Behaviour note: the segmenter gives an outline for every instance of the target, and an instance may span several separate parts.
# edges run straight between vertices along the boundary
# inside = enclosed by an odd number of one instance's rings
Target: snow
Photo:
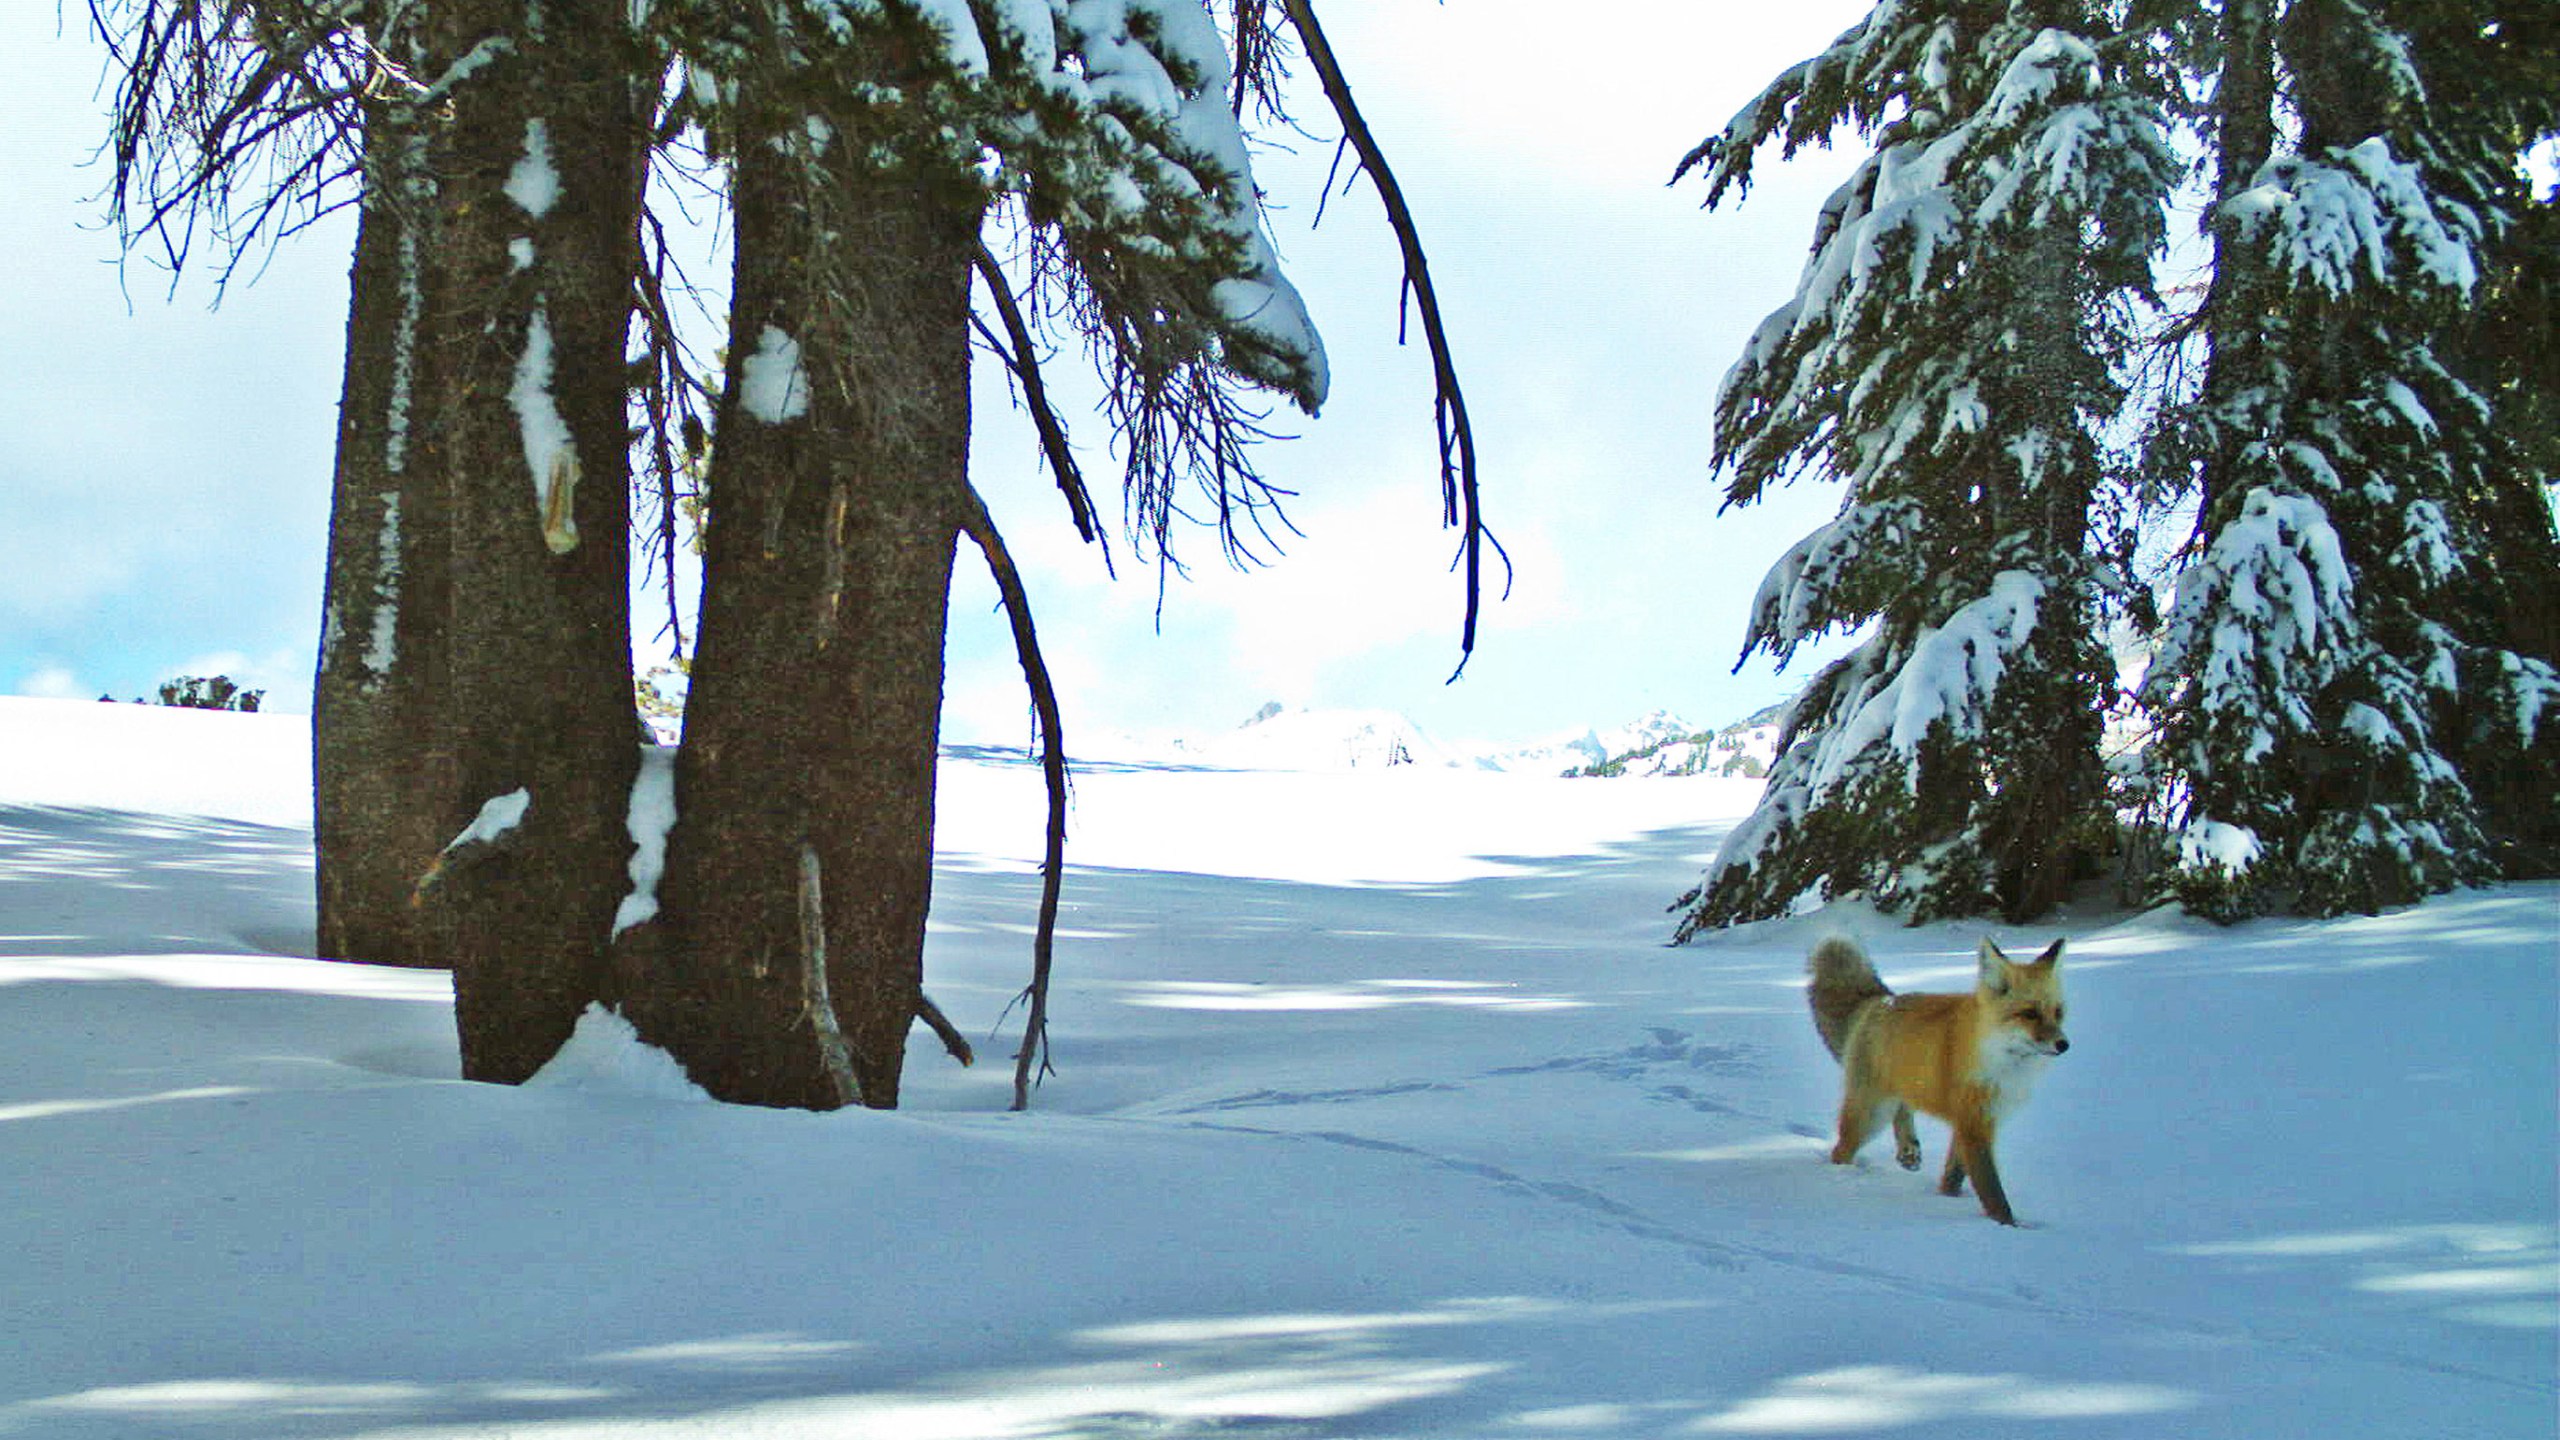
[[[378,537],[377,571],[369,644],[362,660],[377,682],[388,677],[395,665],[398,609],[401,582],[400,491],[382,491],[383,517]]]
[[[2299,666],[2315,680],[2357,631],[2352,578],[2339,537],[2316,499],[2260,488],[2244,498],[2241,515],[2223,527],[2203,556],[2180,577],[2161,660],[2150,673],[2152,686],[2199,683],[2205,709],[2246,712],[2258,706],[2265,676]],[[2294,684],[2286,691],[2308,691],[2312,684]],[[2308,720],[2287,716],[2299,726]]]
[[[1923,631],[1895,684],[1890,742],[1897,751],[1911,755],[1934,727],[1946,723],[1959,738],[1976,735],[2006,667],[2008,655],[2024,647],[2032,634],[2045,585],[2031,573],[2011,570],[1994,575],[1987,593],[1958,608],[1940,628]]]
[[[657,887],[663,877],[668,835],[676,819],[674,779],[675,748],[664,745],[643,746],[628,805],[626,828],[635,848],[627,866],[633,888],[617,906],[611,934],[615,937],[659,914]]]
[[[493,842],[518,826],[530,809],[532,799],[529,789],[521,788],[485,800],[473,821],[443,847],[448,852],[474,842],[484,843]]]
[[[579,1019],[568,1043],[527,1082],[528,1087],[575,1090],[625,1099],[707,1102],[712,1098],[692,1082],[675,1058],[641,1040],[630,1020],[600,1005],[590,1005]]]
[[[407,1440],[1118,1436],[1641,1437],[1736,1434],[2180,1436],[2548,1436],[2560,1392],[2560,885],[2472,890],[2375,918],[2213,927],[2173,915],[2080,910],[2052,928],[1918,926],[1839,906],[1665,951],[1663,910],[1757,790],[1720,780],[1569,781],[1443,768],[1286,775],[1127,763],[1080,774],[1054,1012],[1060,1074],[1012,1116],[1007,1075],[913,1046],[903,1112],[815,1115],[707,1105],[609,1015],[594,1012],[538,1085],[461,1083],[443,974],[311,962],[307,733],[295,718],[4,699],[0,708],[0,1432],[34,1439]],[[1821,1162],[1837,1081],[1797,995],[1803,955],[1823,933],[1856,933],[1897,987],[1965,985],[1984,928],[2014,954],[2068,933],[2072,1044],[2000,1137],[2001,1170],[2028,1229],[2002,1229],[1881,1157],[1845,1170]],[[988,1035],[1024,978],[1040,839],[1039,771],[1017,758],[946,758],[929,984],[962,1029]]]
[[[553,394],[554,344],[543,299],[537,294],[528,322],[526,336],[508,396],[518,418],[521,446],[532,481],[536,510],[547,546],[556,554],[574,549],[578,536],[570,500],[580,473],[572,434]]]
[[[2277,263],[2300,279],[2333,295],[2347,294],[2364,283],[2389,284],[2405,268],[2431,284],[2467,298],[2479,279],[2473,245],[2478,219],[2450,201],[2440,214],[2418,165],[2394,157],[2387,140],[2377,135],[2353,147],[2333,149],[2324,156],[2279,156],[2260,171],[2256,185],[2226,202],[2227,208],[2270,248]]]
[[[557,202],[561,193],[560,177],[555,166],[544,119],[534,116],[526,120],[522,154],[501,189],[521,209],[535,219],[543,219]]]
[[[956,68],[966,75],[982,77],[988,73],[989,58],[983,37],[967,0],[905,0],[910,7],[944,32],[947,57]]]
[[[1230,104],[1231,66],[1218,29],[1202,0],[1074,0],[1055,13],[1082,54],[1081,75],[1052,71],[1050,84],[1099,108],[1123,110],[1168,120],[1179,146],[1223,172],[1223,191],[1217,197],[1218,222],[1246,246],[1246,270],[1213,286],[1211,299],[1223,318],[1290,361],[1302,376],[1302,402],[1314,414],[1329,392],[1329,361],[1303,296],[1286,276],[1269,233],[1242,125]],[[1006,14],[1006,27],[1032,37],[1042,26],[1018,0]],[[1031,50],[1055,58],[1055,28]],[[1104,193],[1125,209],[1128,198],[1106,180]],[[1166,62],[1189,72],[1188,89]],[[1107,113],[1097,126],[1115,124]]]
[[[424,305],[417,228],[403,219],[400,223],[396,243],[396,272],[400,307],[392,339],[385,433],[385,470],[395,476],[405,472],[414,395],[416,334]],[[423,134],[412,134],[399,140],[401,184],[413,206],[433,195],[435,183],[429,170],[427,142]]]
[[[740,402],[751,416],[767,424],[778,425],[806,414],[811,389],[803,367],[800,346],[789,334],[770,323],[760,330],[757,349],[741,362]]]
[[[2246,873],[2263,854],[2259,837],[2247,827],[2209,819],[2192,822],[2180,835],[2180,865],[2189,871],[2216,868],[2235,876]]]

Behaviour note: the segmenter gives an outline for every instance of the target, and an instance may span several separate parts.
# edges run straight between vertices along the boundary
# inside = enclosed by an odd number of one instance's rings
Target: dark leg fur
[[[1985,1214],[1999,1223],[2013,1225],[2017,1224],[1994,1163],[1991,1134],[1961,1129],[1957,1133],[1950,1162],[1953,1167],[1960,1157],[1961,1171],[1957,1179],[1969,1174]]]

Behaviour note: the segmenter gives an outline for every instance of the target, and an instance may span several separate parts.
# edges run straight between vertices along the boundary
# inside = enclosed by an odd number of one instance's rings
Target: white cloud
[[[26,697],[61,699],[94,699],[95,691],[70,669],[58,664],[45,664],[38,667],[21,678],[14,693]]]

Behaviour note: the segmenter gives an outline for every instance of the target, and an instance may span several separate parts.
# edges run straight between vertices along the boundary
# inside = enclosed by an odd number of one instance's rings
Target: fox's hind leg
[[[1896,1158],[1899,1165],[1907,1171],[1918,1171],[1922,1162],[1922,1150],[1914,1127],[1913,1114],[1908,1105],[1897,1103],[1893,1110],[1892,1127],[1896,1143]]]
[[[1832,1164],[1845,1165],[1853,1162],[1857,1153],[1871,1136],[1882,1114],[1882,1106],[1852,1086],[1843,1096],[1838,1119],[1838,1136],[1829,1158]]]

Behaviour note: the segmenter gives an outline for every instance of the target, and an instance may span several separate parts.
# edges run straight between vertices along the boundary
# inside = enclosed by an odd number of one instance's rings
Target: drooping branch
[[[1039,725],[1047,807],[1041,898],[1035,932],[1033,976],[1023,995],[1028,1007],[1023,1043],[1016,1056],[1014,1110],[1027,1110],[1031,1086],[1054,1070],[1049,1062],[1047,1007],[1059,897],[1062,884],[1067,792],[1067,773],[1056,693],[1039,646],[1021,577],[981,498],[971,489],[965,493],[962,529],[981,549],[1002,596]]]
[[[224,284],[262,240],[269,247],[352,203],[361,195],[362,137],[367,109],[416,103],[428,91],[381,48],[406,22],[397,12],[370,28],[356,22],[354,0],[272,0],[256,6],[195,0],[89,0],[91,30],[108,51],[116,85],[109,149],[115,166],[105,202],[128,251],[156,240],[160,263],[174,274],[183,270],[201,236],[227,250],[216,281]]]
[[[1048,394],[1038,361],[1034,337],[997,259],[981,239],[974,262],[1006,334],[1001,341],[988,331],[982,319],[972,317],[981,335],[1017,379],[1054,478],[1065,497],[1078,532],[1084,542],[1102,544],[1107,572],[1111,567],[1108,543],[1097,520],[1092,498],[1068,442],[1064,424]]]
[[[1435,421],[1440,447],[1445,523],[1463,530],[1458,562],[1464,569],[1466,598],[1460,662],[1450,681],[1462,674],[1476,642],[1482,589],[1482,549],[1489,544],[1504,567],[1506,597],[1511,569],[1507,553],[1485,525],[1481,513],[1476,452],[1471,423],[1417,225],[1386,157],[1358,108],[1341,65],[1315,15],[1312,0],[1283,0],[1284,8],[1364,170],[1375,185],[1404,259],[1404,294],[1420,314],[1435,376]]]

